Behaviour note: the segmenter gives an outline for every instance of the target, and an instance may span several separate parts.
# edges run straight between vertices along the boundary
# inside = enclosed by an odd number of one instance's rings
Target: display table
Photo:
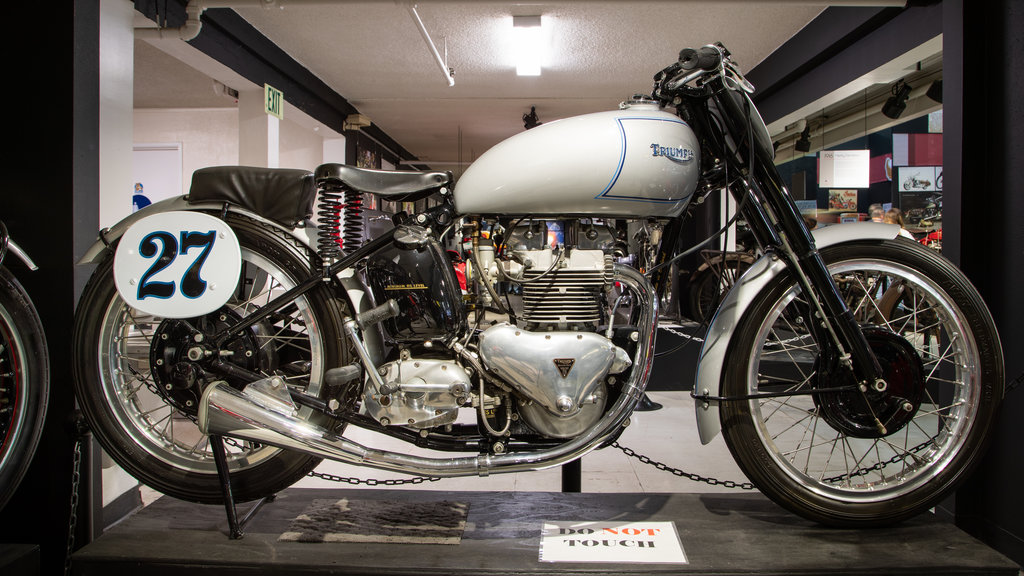
[[[288,489],[260,509],[247,526],[243,538],[231,540],[222,506],[202,506],[162,497],[79,550],[73,557],[73,573],[79,575],[247,574],[462,574],[712,574],[716,575],[809,574],[865,575],[892,574],[973,574],[1018,576],[1018,565],[951,525],[927,514],[892,528],[869,530],[840,530],[821,527],[792,515],[759,494],[655,494],[420,491],[416,490]],[[402,501],[418,503],[446,500],[469,504],[465,527],[458,544],[307,543],[278,540],[293,520],[316,501],[346,499],[365,500]],[[688,561],[684,564],[540,562],[538,551],[544,521],[673,522]]]

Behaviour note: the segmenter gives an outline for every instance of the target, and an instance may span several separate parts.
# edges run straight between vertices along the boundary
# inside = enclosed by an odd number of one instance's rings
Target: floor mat
[[[469,507],[467,503],[447,501],[422,502],[367,500],[355,500],[344,498],[340,500],[313,500],[312,505],[292,521],[288,530],[278,538],[283,541],[312,542],[359,542],[437,544],[454,545],[459,543],[464,531]]]

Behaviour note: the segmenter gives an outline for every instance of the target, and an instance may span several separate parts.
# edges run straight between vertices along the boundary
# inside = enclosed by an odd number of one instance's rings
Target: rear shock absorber
[[[364,222],[362,214],[363,209],[362,205],[363,193],[352,190],[346,190],[345,195],[343,241],[343,247],[347,252],[351,252],[362,246],[364,235]]]
[[[322,263],[323,269],[327,270],[332,263],[340,259],[344,245],[341,234],[342,202],[342,197],[346,189],[341,183],[326,181],[318,190],[317,228],[318,250]]]

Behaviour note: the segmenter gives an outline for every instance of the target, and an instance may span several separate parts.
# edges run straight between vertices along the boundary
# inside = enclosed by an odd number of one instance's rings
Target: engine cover
[[[366,387],[363,398],[363,412],[384,425],[402,425],[420,429],[454,423],[457,418],[458,409],[469,393],[471,384],[465,371],[457,364],[448,361],[429,359],[410,359],[390,362],[380,366],[383,371],[382,379],[386,387],[397,390],[389,394],[380,394],[370,386]]]
[[[631,365],[627,353],[602,336],[587,332],[531,332],[503,323],[490,327],[479,335],[479,351],[485,366],[534,403],[522,406],[520,411],[529,424],[542,433],[555,437],[572,437],[583,431],[597,420],[603,412],[606,396],[603,379],[608,375],[621,372]]]

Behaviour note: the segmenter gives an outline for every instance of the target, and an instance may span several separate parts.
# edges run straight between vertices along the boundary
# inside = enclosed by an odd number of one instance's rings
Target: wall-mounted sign
[[[687,564],[687,560],[673,522],[607,522],[545,521],[542,529],[539,558],[540,562],[590,562]]]
[[[279,119],[283,119],[283,92],[274,88],[269,85],[265,84],[265,109],[266,113]]]
[[[820,152],[819,173],[819,187],[848,188],[868,188],[870,184],[870,150],[828,150]]]

